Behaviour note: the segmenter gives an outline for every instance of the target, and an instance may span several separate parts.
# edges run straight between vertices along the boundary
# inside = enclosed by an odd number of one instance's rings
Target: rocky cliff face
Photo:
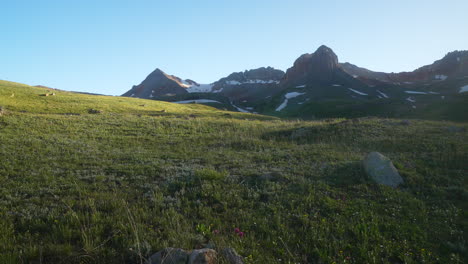
[[[313,82],[331,82],[339,69],[338,58],[336,54],[331,49],[326,46],[322,45],[312,54],[304,54],[295,61],[293,67],[288,69],[282,81],[282,84],[289,85],[298,85]]]

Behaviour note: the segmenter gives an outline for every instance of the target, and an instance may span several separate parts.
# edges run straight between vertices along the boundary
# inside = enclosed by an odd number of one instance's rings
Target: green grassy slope
[[[467,198],[468,124],[412,120],[410,125],[402,125],[398,119],[364,119],[354,122],[335,120],[307,122],[285,121],[263,116],[220,111],[203,105],[178,105],[150,100],[84,95],[57,91],[55,96],[39,96],[48,90],[2,81],[0,85],[0,104],[4,110],[0,120],[0,263],[137,263],[154,252],[169,246],[190,249],[212,243],[218,248],[233,247],[251,263],[466,263]],[[375,185],[364,176],[360,161],[368,151],[379,151],[392,159],[406,181],[399,190]],[[448,131],[451,125],[466,129],[459,132]],[[89,108],[101,110],[101,114],[88,114]],[[242,238],[233,231],[238,228],[246,234]]]

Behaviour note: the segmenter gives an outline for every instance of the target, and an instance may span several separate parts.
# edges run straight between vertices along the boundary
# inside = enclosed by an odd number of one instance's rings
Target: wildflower
[[[238,234],[240,231],[240,229],[239,228],[235,228],[234,231],[234,232]]]
[[[243,238],[242,237],[244,236],[244,232],[240,232],[238,233],[239,237]]]
[[[216,229],[214,230],[213,231],[214,234],[219,234],[219,230]]]

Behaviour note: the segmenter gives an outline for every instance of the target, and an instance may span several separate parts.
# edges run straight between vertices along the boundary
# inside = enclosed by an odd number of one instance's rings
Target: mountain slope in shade
[[[187,93],[180,78],[165,73],[161,70],[157,69],[147,76],[143,82],[136,86],[133,86],[132,89],[122,95],[124,96],[131,97],[146,98],[150,98],[158,96],[170,95],[173,94],[173,95]]]
[[[262,67],[257,69],[247,70],[243,72],[235,72],[226,77],[222,78],[213,84],[213,92],[223,95],[233,100],[248,101],[263,99],[267,96],[271,96],[280,90],[281,88],[279,84],[284,75],[283,71],[269,67]]]
[[[209,84],[200,84],[190,79],[184,80],[178,77],[173,75],[169,75],[165,73],[161,69],[157,69],[150,74],[149,74],[143,82],[138,85],[134,86],[122,96],[142,98],[147,98],[147,99],[160,97],[164,97],[185,94],[195,92],[210,92],[213,86]]]
[[[427,109],[427,105],[435,103],[445,107],[463,91],[468,84],[468,51],[456,51],[448,53],[445,57],[411,72],[392,73],[376,72],[348,63],[340,63],[338,57],[331,48],[322,45],[313,53],[301,55],[286,72],[268,67],[233,73],[211,84],[204,85],[188,79],[184,80],[178,77],[166,74],[157,68],[139,85],[134,87],[123,95],[136,97],[169,101],[191,101],[204,102],[209,99],[224,103],[215,106],[222,109],[245,111],[284,116],[316,117],[341,113],[345,116],[371,113],[364,109],[381,109],[385,116],[391,116],[404,111],[421,111],[418,109]]]
[[[468,51],[454,51],[449,53],[441,59],[436,61],[432,64],[421,67],[411,72],[390,73],[376,72],[348,63],[341,64],[341,67],[348,73],[352,75],[362,77],[366,79],[383,81],[386,82],[396,82],[394,83],[403,82],[423,82],[442,81],[448,78],[461,78],[468,75]]]

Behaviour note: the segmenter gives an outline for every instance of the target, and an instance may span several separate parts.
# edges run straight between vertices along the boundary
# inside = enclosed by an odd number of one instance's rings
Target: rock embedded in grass
[[[95,109],[89,109],[88,112],[90,114],[98,114],[102,113],[102,111]]]
[[[189,258],[189,252],[179,248],[166,248],[152,255],[147,263],[150,264],[186,264]]]
[[[395,167],[390,159],[378,152],[372,152],[367,155],[363,161],[363,164],[366,174],[377,183],[389,186],[395,188],[399,185],[403,183],[403,179],[402,178]]]
[[[166,248],[154,254],[153,254],[147,262],[147,264],[213,264],[218,263],[218,256],[217,252],[213,249],[207,248],[200,249],[196,249],[191,251],[187,251],[179,248]],[[244,262],[242,257],[232,248],[224,248],[221,253],[222,257],[230,264],[243,264]]]
[[[215,250],[211,249],[203,248],[205,249],[201,249],[193,250],[189,257],[189,259],[188,264],[213,264],[217,263],[217,254]]]

